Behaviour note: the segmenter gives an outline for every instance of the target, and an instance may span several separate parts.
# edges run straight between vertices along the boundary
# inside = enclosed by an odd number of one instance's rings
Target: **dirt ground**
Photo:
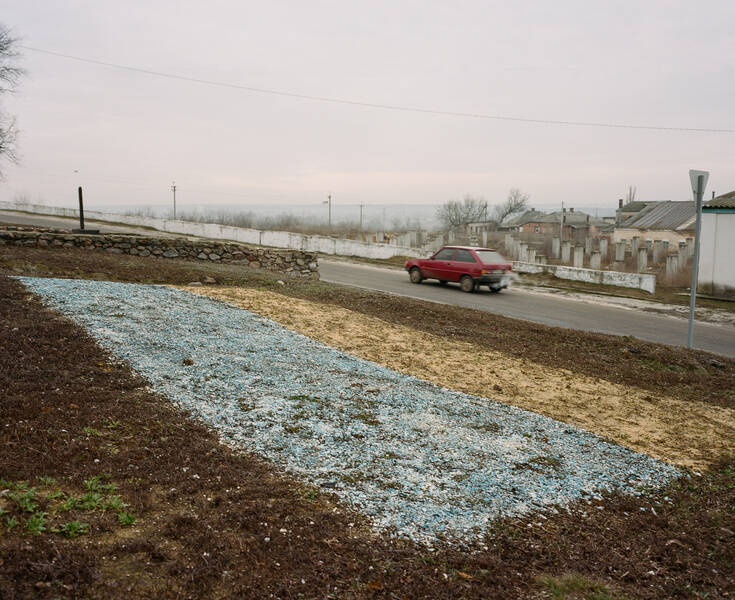
[[[564,369],[556,369],[522,358],[514,357],[467,342],[450,340],[343,308],[289,297],[269,291],[228,287],[189,287],[184,289],[228,302],[274,320],[292,329],[330,345],[405,373],[429,380],[441,386],[496,399],[573,424],[655,457],[702,470],[735,447],[735,410],[701,402],[680,400],[627,385],[617,384]]]
[[[102,252],[74,249],[61,252],[55,250],[6,246],[0,250],[0,273],[82,278],[182,285],[211,276],[220,284],[276,291],[287,296],[341,307],[448,339],[466,341],[478,346],[545,365],[686,400],[718,405],[735,409],[735,360],[700,351],[651,343],[635,339],[547,326],[485,312],[405,298],[319,282],[286,280],[284,287],[277,283],[280,275],[233,265],[112,255]]]
[[[441,546],[431,551],[400,540],[374,536],[363,519],[318,490],[307,488],[260,459],[221,447],[213,433],[150,392],[126,365],[113,362],[79,327],[39,304],[20,284],[0,276],[0,546],[0,598],[292,598],[598,598],[731,598],[735,593],[735,459],[725,457],[698,476],[683,479],[645,498],[610,496],[601,501],[581,502],[565,511],[497,522],[478,546],[471,549]],[[181,261],[123,260],[102,254],[1,249],[0,272],[184,284],[210,275],[222,282],[307,300],[307,310],[316,303],[380,320],[382,329],[417,332],[419,338],[435,336],[458,352],[486,352],[489,358],[516,358],[520,375],[529,364],[568,370],[575,386],[594,376],[591,361],[568,359],[570,350],[584,346],[597,359],[595,384],[647,390],[696,408],[733,409],[733,362],[719,357],[606,336],[559,330],[462,310],[452,318],[443,306],[359,292],[318,283],[279,285],[272,275]],[[345,325],[339,336],[361,334],[357,326]],[[516,382],[518,396],[527,392]]]

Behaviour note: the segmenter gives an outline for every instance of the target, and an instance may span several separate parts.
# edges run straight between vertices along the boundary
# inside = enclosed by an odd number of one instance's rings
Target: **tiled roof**
[[[735,191],[733,191],[728,193],[721,195],[703,204],[703,207],[714,208],[735,208]]]
[[[693,201],[662,201],[648,204],[643,210],[627,219],[622,223],[620,227],[647,230],[687,230],[693,227],[695,216],[695,207]]]

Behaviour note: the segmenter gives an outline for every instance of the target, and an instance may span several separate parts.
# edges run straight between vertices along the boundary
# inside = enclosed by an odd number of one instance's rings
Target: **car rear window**
[[[454,259],[455,261],[466,262],[476,262],[474,257],[470,251],[464,250],[458,250],[456,255]]]
[[[455,250],[454,248],[446,248],[439,251],[433,258],[436,260],[450,260],[454,254]]]
[[[497,263],[507,263],[506,259],[497,252],[490,250],[477,250],[476,253],[480,259],[482,263],[486,264]]]

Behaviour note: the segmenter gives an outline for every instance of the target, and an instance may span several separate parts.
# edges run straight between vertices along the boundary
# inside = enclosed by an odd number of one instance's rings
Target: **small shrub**
[[[98,508],[102,505],[103,497],[101,493],[95,492],[89,492],[80,498],[77,505],[79,509],[80,508],[84,510],[93,510]]]
[[[71,521],[56,530],[63,535],[68,538],[73,538],[88,532],[89,528],[88,524],[77,521]]]
[[[118,520],[123,526],[127,526],[132,525],[136,522],[136,516],[131,512],[122,511],[118,513]]]
[[[39,507],[36,501],[37,497],[36,491],[33,487],[21,493],[20,491],[9,494],[9,498],[14,501],[15,501],[19,509],[23,512],[33,512]]]
[[[46,518],[47,514],[44,512],[35,513],[30,516],[26,522],[26,529],[33,535],[39,535],[46,530]]]
[[[73,497],[70,497],[58,506],[57,511],[61,512],[65,512],[79,508],[79,500]]]

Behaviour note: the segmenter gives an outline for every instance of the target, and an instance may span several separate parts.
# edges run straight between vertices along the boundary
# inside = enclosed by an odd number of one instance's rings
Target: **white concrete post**
[[[663,240],[663,255],[664,257],[668,256],[669,250],[669,241],[667,240]]]
[[[634,257],[637,255],[640,243],[640,237],[638,236],[633,236],[631,242],[631,252]]]
[[[564,264],[569,264],[570,262],[571,242],[565,241],[561,243],[561,262]]]
[[[624,240],[623,240],[616,243],[615,250],[615,262],[624,262],[625,258],[625,254],[626,244]]]
[[[592,250],[592,238],[588,237],[586,237],[584,243],[584,253],[586,254],[590,254]]]
[[[689,257],[693,256],[694,252],[694,239],[692,238],[686,238],[687,253],[688,257]]]
[[[663,244],[663,240],[655,240],[653,243],[653,263],[657,264],[661,263],[664,255],[663,252],[664,247]]]
[[[646,247],[641,247],[638,251],[638,272],[643,272],[647,269],[647,265],[648,253]]]
[[[603,257],[607,262],[608,254],[608,238],[601,238],[599,239],[600,251],[601,257]]]
[[[560,255],[560,240],[557,236],[552,239],[552,257],[555,259],[559,259]]]
[[[592,251],[590,257],[590,268],[595,270],[599,270],[601,266],[601,251]]]
[[[535,263],[536,261],[536,250],[531,248],[528,248],[526,252],[527,256],[526,261],[530,263]]]
[[[679,270],[683,270],[686,266],[688,258],[688,252],[687,245],[685,241],[680,241],[678,247],[678,254]]]
[[[487,242],[488,232],[486,231],[482,231],[482,243],[483,247],[487,247]]]
[[[538,264],[546,265],[547,263],[547,257],[544,255],[537,255],[536,258],[537,265]]]
[[[583,267],[584,261],[584,246],[574,246],[574,261],[573,266],[579,268]]]
[[[676,275],[679,269],[679,262],[677,254],[670,254],[666,256],[666,276],[667,280],[671,281]]]
[[[527,253],[528,245],[529,244],[520,242],[519,245],[519,253],[518,260],[522,262],[527,262]]]

